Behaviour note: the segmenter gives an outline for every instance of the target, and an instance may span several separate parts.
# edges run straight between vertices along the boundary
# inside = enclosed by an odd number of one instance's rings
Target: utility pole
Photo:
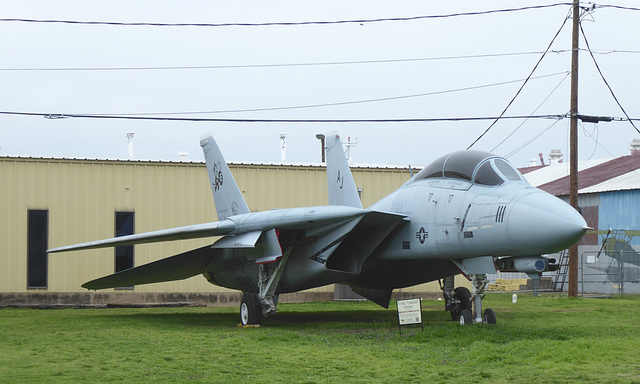
[[[570,205],[578,211],[578,140],[577,136],[578,116],[578,71],[579,49],[579,43],[580,9],[578,0],[573,0],[572,5],[573,9],[572,44],[571,77],[570,116],[570,178],[569,187]],[[577,282],[578,274],[578,247],[576,243],[569,250],[569,268],[568,297],[577,297],[578,291],[578,286]]]

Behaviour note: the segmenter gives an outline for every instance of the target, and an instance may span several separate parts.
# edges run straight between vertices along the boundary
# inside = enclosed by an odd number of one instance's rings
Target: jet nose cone
[[[568,248],[580,240],[589,228],[584,219],[573,207],[554,196],[543,192],[526,195],[516,201],[511,208],[507,222],[507,233],[511,244],[522,252],[530,254],[542,254],[551,253]]]

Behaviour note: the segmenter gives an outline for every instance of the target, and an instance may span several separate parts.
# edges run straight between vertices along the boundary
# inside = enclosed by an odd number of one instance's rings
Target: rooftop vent
[[[549,156],[549,160],[550,164],[558,164],[563,162],[561,150],[559,149],[552,149]]]
[[[640,139],[633,139],[632,143],[631,144],[631,155],[635,157],[636,156],[640,156]]]
[[[133,143],[134,133],[132,132],[128,132],[130,133],[126,133],[126,135],[128,142],[128,159],[131,160],[134,158],[134,154]]]

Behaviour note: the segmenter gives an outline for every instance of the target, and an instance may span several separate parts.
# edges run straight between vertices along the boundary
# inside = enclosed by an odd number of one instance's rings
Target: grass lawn
[[[264,320],[261,328],[239,328],[237,307],[55,310],[0,309],[0,383],[86,383],[91,382],[160,383],[369,383],[422,382],[561,383],[565,382],[640,383],[640,296],[626,296],[604,299],[520,295],[516,304],[511,303],[511,294],[488,294],[484,306],[496,309],[497,325],[462,326],[450,321],[442,301],[423,301],[424,332],[419,327],[405,327],[399,335],[394,301],[388,311],[368,302],[329,302],[280,305],[277,316]]]

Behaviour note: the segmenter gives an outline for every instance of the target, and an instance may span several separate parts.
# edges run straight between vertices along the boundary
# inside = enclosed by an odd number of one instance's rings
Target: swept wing
[[[140,244],[176,240],[191,239],[224,235],[230,232],[234,227],[234,223],[227,220],[225,221],[208,223],[175,228],[125,236],[102,240],[93,241],[79,244],[54,248],[47,251],[49,253],[63,252],[68,251],[94,249],[119,246]]]
[[[137,267],[126,270],[94,280],[88,282],[82,285],[83,288],[94,290],[110,288],[131,286],[143,284],[180,280],[201,274],[205,272],[205,266],[216,254],[210,249],[210,245],[196,249]]]
[[[303,230],[308,238],[316,239],[317,244],[329,244],[324,248],[332,250],[328,252],[324,251],[330,257],[326,268],[353,274],[359,273],[362,263],[385,237],[405,216],[396,214],[371,211],[346,207],[331,207],[297,208],[248,214],[230,218],[225,221],[171,229],[96,241],[51,249],[49,253],[76,250],[96,249],[100,248],[223,235],[220,239],[213,244],[123,271],[85,283],[82,287],[89,289],[101,289],[161,282],[185,279],[205,272],[205,267],[210,263],[216,263],[216,255],[224,249],[243,248],[256,248],[260,238],[264,249],[274,229],[288,229]],[[272,249],[270,254],[256,258],[255,263],[275,261]],[[363,242],[370,236],[368,247],[358,248],[355,243]],[[315,252],[309,248],[308,252],[302,252],[301,256],[312,257]]]

